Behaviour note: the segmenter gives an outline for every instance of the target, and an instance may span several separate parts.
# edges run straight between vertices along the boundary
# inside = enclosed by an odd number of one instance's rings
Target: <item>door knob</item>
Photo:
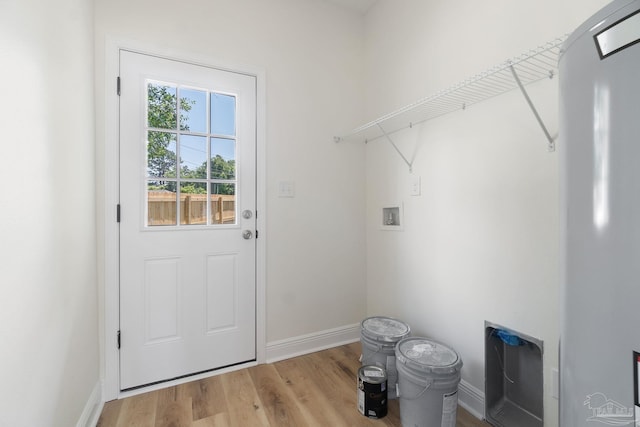
[[[244,230],[242,233],[242,237],[246,240],[248,240],[252,238],[253,234],[251,230]]]

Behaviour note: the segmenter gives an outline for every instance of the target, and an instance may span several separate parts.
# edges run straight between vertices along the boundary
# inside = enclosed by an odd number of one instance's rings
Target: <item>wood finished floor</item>
[[[210,427],[226,426],[249,427],[316,426],[320,427],[355,426],[394,426],[401,427],[398,400],[389,401],[388,415],[380,420],[373,420],[363,416],[356,410],[356,378],[361,348],[359,343],[355,343],[270,364],[261,365],[127,398],[106,403],[98,423],[98,427]],[[459,406],[456,427],[484,427],[489,425],[477,419]]]

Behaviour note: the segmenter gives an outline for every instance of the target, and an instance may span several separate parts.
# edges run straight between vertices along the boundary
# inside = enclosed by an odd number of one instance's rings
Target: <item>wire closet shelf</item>
[[[361,140],[367,142],[391,135],[396,132],[449,113],[460,110],[515,89],[520,88],[547,137],[551,151],[553,142],[523,86],[548,78],[553,78],[557,73],[558,61],[562,45],[567,38],[565,35],[480,73],[446,89],[424,98],[356,128],[348,134],[334,137],[335,142],[347,140]]]

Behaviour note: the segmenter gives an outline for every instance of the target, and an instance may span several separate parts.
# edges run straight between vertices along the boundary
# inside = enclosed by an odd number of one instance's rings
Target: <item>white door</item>
[[[121,50],[120,55],[120,338],[120,388],[124,390],[253,360],[256,356],[255,327],[256,119],[256,78],[252,76]]]

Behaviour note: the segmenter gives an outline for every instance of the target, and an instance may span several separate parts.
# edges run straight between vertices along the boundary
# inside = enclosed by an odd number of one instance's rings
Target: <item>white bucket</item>
[[[365,318],[361,323],[361,336],[362,352],[361,361],[362,365],[375,365],[385,368],[387,374],[388,384],[388,399],[396,399],[396,395],[397,373],[395,355],[395,346],[402,339],[410,336],[410,329],[409,325],[399,320],[383,316]]]
[[[460,373],[463,363],[458,354],[452,349],[442,344],[424,338],[415,337],[404,339],[397,343],[395,351],[398,376],[398,384],[401,422],[404,427],[456,427],[456,422],[458,395],[458,386],[460,379]]]

